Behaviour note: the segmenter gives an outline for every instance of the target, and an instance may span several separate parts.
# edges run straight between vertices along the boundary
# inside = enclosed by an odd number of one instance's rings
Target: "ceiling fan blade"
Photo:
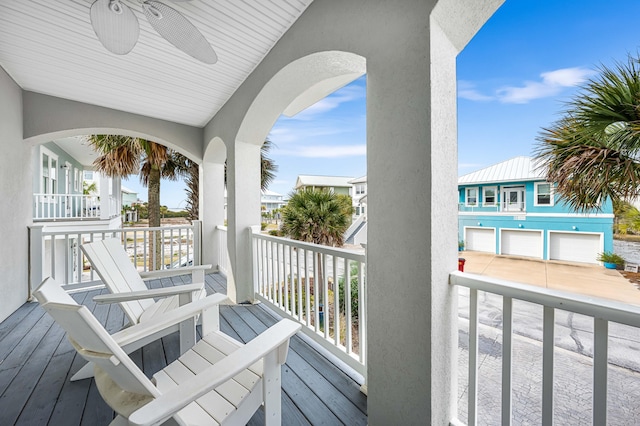
[[[129,53],[136,44],[139,36],[139,23],[133,11],[127,6],[117,0],[96,0],[92,5],[90,11],[91,22],[98,39],[106,49],[115,54],[122,55]]]
[[[150,24],[160,35],[177,48],[181,50],[199,61],[209,64],[213,64],[217,62],[217,55],[211,46],[199,30],[186,18],[176,10],[158,1],[151,0],[143,1],[142,8]]]

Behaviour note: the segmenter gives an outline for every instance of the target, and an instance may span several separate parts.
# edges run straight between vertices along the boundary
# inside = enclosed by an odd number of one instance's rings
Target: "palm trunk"
[[[160,218],[160,170],[158,166],[152,166],[149,173],[148,186],[148,205],[149,227],[160,227],[161,223]],[[161,233],[158,231],[154,232],[150,232],[149,245],[149,270],[161,269],[163,264],[162,259],[163,252],[162,248]]]

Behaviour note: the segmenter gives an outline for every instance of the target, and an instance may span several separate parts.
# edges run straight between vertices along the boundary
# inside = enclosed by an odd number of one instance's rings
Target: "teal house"
[[[458,231],[460,240],[464,241],[466,250],[527,257],[540,259],[590,263],[598,263],[596,259],[598,253],[613,250],[613,207],[610,200],[605,201],[600,211],[578,212],[570,208],[555,191],[554,183],[545,181],[544,172],[530,157],[520,156],[459,177],[458,185],[459,199]]]

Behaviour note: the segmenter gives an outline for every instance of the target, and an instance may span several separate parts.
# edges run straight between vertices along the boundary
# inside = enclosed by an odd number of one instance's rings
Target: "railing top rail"
[[[128,232],[128,233],[136,231],[140,232],[157,231],[165,231],[173,229],[175,230],[180,229],[193,229],[193,225],[170,225],[172,226],[150,227],[141,227],[119,228],[114,229],[94,228],[83,228],[72,231],[43,231],[42,234],[47,235],[88,234],[94,233],[99,234],[104,233],[104,234]]]
[[[640,307],[606,299],[581,295],[533,286],[485,276],[455,271],[450,274],[450,284],[479,290],[555,308],[640,328]]]
[[[282,243],[295,247],[324,254],[333,255],[344,258],[360,262],[365,262],[366,258],[365,254],[355,252],[351,250],[335,247],[331,247],[310,243],[300,241],[282,237],[278,237],[254,232],[252,234],[253,238]]]
[[[217,225],[216,228],[217,230],[226,231],[227,231],[227,226],[219,225]]]

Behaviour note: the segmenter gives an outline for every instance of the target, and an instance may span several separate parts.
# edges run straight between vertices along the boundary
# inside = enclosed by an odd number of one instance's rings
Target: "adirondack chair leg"
[[[278,351],[274,351],[265,356],[263,366],[264,370],[263,381],[263,396],[264,400],[265,426],[277,426],[281,425],[281,420],[282,416],[281,409],[281,365],[278,361]]]
[[[191,318],[180,323],[179,327],[180,339],[180,354],[182,355],[196,344],[196,318]],[[179,305],[182,306],[192,301],[193,297],[192,292],[187,294],[181,294],[179,297]]]
[[[117,415],[109,425],[110,426],[125,426],[129,424],[127,419],[121,416],[121,415]]]
[[[71,377],[70,381],[76,381],[94,377],[94,364],[90,362],[88,362],[75,374]]]
[[[204,336],[210,333],[214,332],[219,331],[220,327],[219,314],[219,308],[217,305],[209,309],[204,310],[200,317],[200,322],[202,325],[202,335]]]

